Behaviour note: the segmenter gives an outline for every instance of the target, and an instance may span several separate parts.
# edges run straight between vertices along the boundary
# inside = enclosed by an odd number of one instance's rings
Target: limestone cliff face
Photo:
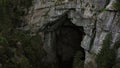
[[[85,50],[85,65],[84,63],[85,68],[89,68],[89,66],[93,66],[90,68],[97,68],[97,64],[95,60],[96,56],[100,51],[103,45],[103,41],[104,41],[106,36],[110,33],[112,34],[112,38],[110,46],[110,48],[114,47],[116,41],[120,40],[120,24],[119,20],[120,17],[118,12],[114,8],[113,6],[112,6],[114,2],[115,4],[115,0],[34,0],[34,5],[32,6],[28,16],[25,18],[28,18],[28,24],[29,24],[28,28],[33,32],[39,32],[40,29],[44,28],[45,25],[51,23],[57,19],[66,12],[67,12],[69,18],[71,18],[72,23],[76,25],[77,26],[83,26],[85,34],[85,35],[81,43],[81,45]],[[48,52],[53,52],[51,48],[52,46],[52,42],[51,44],[52,38],[52,34],[50,33],[49,35],[49,33],[46,35],[44,35],[47,40],[44,40],[45,44],[45,48],[47,48]],[[118,48],[118,53],[116,59],[120,58],[119,50]],[[55,58],[52,56],[51,60],[53,60]],[[50,55],[54,55],[54,52],[53,54]]]

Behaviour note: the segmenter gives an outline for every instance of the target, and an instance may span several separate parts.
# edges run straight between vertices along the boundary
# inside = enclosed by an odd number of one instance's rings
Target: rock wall
[[[110,33],[112,34],[112,42],[110,46],[110,48],[112,48],[116,42],[116,41],[120,40],[120,25],[119,21],[120,16],[119,11],[118,13],[116,9],[114,9],[113,5],[115,2],[115,0],[34,0],[33,5],[31,8],[31,9],[28,16],[26,17],[28,21],[28,26],[24,28],[27,29],[25,30],[29,29],[34,33],[35,31],[39,32],[40,29],[44,28],[45,25],[51,23],[57,19],[59,19],[60,16],[66,12],[67,12],[69,18],[71,18],[72,23],[76,25],[77,26],[82,26],[84,27],[84,31],[86,35],[85,35],[81,44],[81,45],[85,50],[86,54],[85,59],[85,65],[84,63],[85,68],[90,68],[91,65],[91,68],[97,68],[97,65],[95,60],[96,56],[100,51],[102,47],[103,43],[104,40],[106,36]],[[51,34],[47,34],[45,38],[49,39],[47,40],[48,41],[44,40],[46,48],[48,48],[49,52],[52,52],[51,45],[50,46],[51,42],[49,41],[52,41]],[[120,58],[119,49],[118,52],[116,59],[119,58]]]

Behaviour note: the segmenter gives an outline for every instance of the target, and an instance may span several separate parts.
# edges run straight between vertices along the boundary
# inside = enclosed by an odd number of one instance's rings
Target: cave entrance
[[[73,60],[76,52],[79,51],[81,51],[83,53],[83,57],[79,58],[84,61],[85,57],[85,53],[83,48],[79,45],[81,45],[81,41],[83,40],[83,36],[85,35],[84,30],[82,26],[77,26],[71,22],[71,21],[70,17],[69,19],[67,13],[65,13],[56,20],[45,25],[47,26],[43,27],[41,31],[44,31],[44,42],[45,40],[44,44],[44,48],[47,53],[47,55],[45,61],[51,64],[53,63],[57,63],[57,68],[72,68],[73,64]]]
[[[84,30],[82,26],[77,26],[72,23],[68,17],[67,17],[66,18],[65,17],[63,21],[62,19],[60,20],[57,21],[61,23],[64,23],[62,24],[58,27],[57,28],[56,32],[55,30],[56,40],[55,38],[56,42],[55,40],[56,44],[55,43],[56,51],[56,56],[58,60],[58,66],[59,64],[58,68],[72,68],[73,64],[74,59],[73,61],[75,55],[77,51],[81,51],[83,53],[83,57],[80,59],[84,61],[85,57],[84,49],[80,46],[82,39],[83,41],[83,36],[85,35]]]

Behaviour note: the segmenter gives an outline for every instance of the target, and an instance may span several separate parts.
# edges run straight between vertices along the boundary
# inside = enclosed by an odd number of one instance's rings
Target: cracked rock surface
[[[60,16],[66,12],[67,12],[69,18],[71,18],[72,23],[76,25],[77,26],[83,26],[85,34],[85,35],[81,43],[81,46],[84,48],[85,52],[85,59],[84,66],[85,68],[89,68],[89,64],[90,62],[93,67],[90,68],[97,68],[97,65],[95,59],[95,54],[97,55],[100,51],[102,48],[103,42],[106,36],[110,33],[112,34],[112,42],[110,46],[112,48],[116,42],[116,41],[120,40],[120,16],[119,12],[113,11],[115,10],[112,5],[114,2],[115,4],[115,0],[60,0],[62,1],[56,0],[34,0],[34,5],[32,6],[28,16],[25,17],[28,19],[28,27],[32,32],[36,32],[40,30],[39,29],[43,28],[45,25],[51,23],[56,20],[59,19]],[[47,47],[49,47],[47,50],[50,52],[52,52],[51,46],[49,42],[51,39],[51,35],[48,34],[46,38],[48,38],[48,40],[44,40],[46,48]],[[116,59],[120,58],[120,47],[117,51],[118,54],[117,55]]]

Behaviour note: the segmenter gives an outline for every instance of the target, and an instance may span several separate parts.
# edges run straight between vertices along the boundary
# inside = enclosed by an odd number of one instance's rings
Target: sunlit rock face
[[[84,37],[82,40],[82,43],[80,40],[81,45],[80,45],[85,51],[85,58],[84,67],[87,68],[89,68],[91,64],[93,66],[90,68],[97,68],[97,64],[95,60],[96,58],[95,54],[96,55],[99,53],[102,48],[102,45],[105,38],[109,33],[112,33],[112,42],[110,46],[111,49],[117,41],[120,39],[120,21],[119,17],[120,17],[119,13],[115,11],[111,11],[111,10],[115,10],[112,5],[115,1],[116,0],[34,0],[34,5],[32,6],[28,16],[26,17],[28,20],[28,27],[33,33],[36,32],[40,32],[40,30],[46,28],[46,25],[54,23],[57,19],[60,19],[60,16],[66,13],[67,15],[68,13],[68,18],[70,18],[70,20],[74,25],[78,26],[82,26],[84,29],[85,36]],[[41,35],[44,35],[44,39],[43,40],[45,44],[44,45],[45,48],[48,53],[51,57],[52,58],[48,60],[51,62],[54,62],[56,57],[55,53],[53,49],[53,45],[52,45],[54,41],[53,42],[54,35],[50,33],[46,33]],[[119,52],[120,50],[118,50],[117,59],[119,56]],[[59,24],[55,27],[52,28],[56,28],[61,24]],[[51,29],[51,25],[50,28],[47,29]],[[70,32],[72,31],[70,28]],[[67,33],[66,30],[65,32]],[[65,21],[64,23],[66,23]],[[43,31],[42,33],[44,33]]]

